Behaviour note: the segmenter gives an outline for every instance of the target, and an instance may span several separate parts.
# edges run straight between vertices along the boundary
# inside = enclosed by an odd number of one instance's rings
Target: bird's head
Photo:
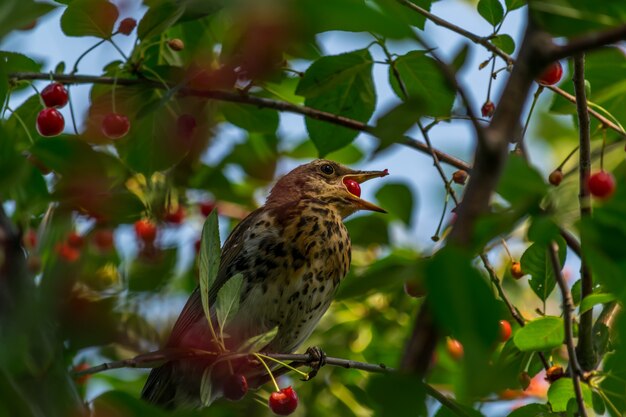
[[[360,198],[360,184],[370,179],[388,175],[388,171],[363,171],[353,170],[335,162],[323,159],[319,159],[299,166],[278,180],[271,192],[266,204],[268,207],[276,206],[309,198],[321,201],[338,212],[344,218],[359,210],[367,210],[385,213],[383,209],[371,203]]]

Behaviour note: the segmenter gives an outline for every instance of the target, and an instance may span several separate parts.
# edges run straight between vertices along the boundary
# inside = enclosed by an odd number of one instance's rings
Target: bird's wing
[[[239,271],[233,270],[230,266],[235,264],[243,246],[245,231],[256,222],[261,213],[261,209],[257,209],[251,213],[235,227],[225,242],[221,252],[220,264],[217,277],[213,284],[209,290],[209,305],[214,304],[219,290],[227,281]],[[188,300],[175,324],[169,339],[167,346],[177,346],[189,328],[195,323],[200,320],[205,320],[201,296],[200,288],[198,285],[195,289]]]

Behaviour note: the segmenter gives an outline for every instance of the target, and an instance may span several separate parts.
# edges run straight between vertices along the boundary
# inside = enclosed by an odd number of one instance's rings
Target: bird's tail
[[[145,401],[152,403],[166,409],[171,409],[175,408],[176,387],[176,383],[173,377],[174,368],[174,364],[169,362],[161,366],[153,369],[152,369],[142,391],[141,396]]]

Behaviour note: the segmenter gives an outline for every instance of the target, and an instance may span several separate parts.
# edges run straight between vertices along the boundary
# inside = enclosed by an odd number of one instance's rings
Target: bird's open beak
[[[375,178],[383,177],[389,175],[388,169],[386,169],[382,171],[354,171],[351,173],[344,175],[342,180],[348,178],[353,180],[360,184],[369,180]],[[359,207],[359,209],[379,212],[383,213],[387,213],[387,211],[379,207],[374,204],[360,198],[360,197],[353,194],[347,188],[350,198],[354,201],[355,205]]]

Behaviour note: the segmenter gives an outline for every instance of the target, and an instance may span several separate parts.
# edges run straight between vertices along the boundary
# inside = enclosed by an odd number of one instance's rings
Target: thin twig
[[[558,257],[558,246],[555,242],[551,242],[548,250],[551,263],[556,280],[561,292],[563,303],[562,307],[564,320],[565,336],[565,340],[569,357],[569,366],[572,376],[575,394],[578,406],[578,411],[581,417],[588,417],[583,399],[580,379],[582,375],[582,371],[579,365],[574,345],[572,324],[573,319],[572,315],[574,308],[572,297],[566,282],[561,272],[561,266]]]
[[[556,47],[552,53],[553,60],[557,60],[595,49],[607,45],[626,39],[626,25],[622,25],[620,26],[603,31],[593,32],[576,38],[570,39],[568,43],[564,45]]]
[[[421,7],[408,0],[396,0],[401,4],[411,9],[424,16],[435,24],[446,28],[468,39],[473,42],[482,46],[501,58],[506,62],[508,67],[515,62],[512,57],[491,43],[487,37],[481,37],[458,26],[429,12]]]
[[[579,143],[580,147],[579,156],[579,199],[581,219],[589,218],[591,214],[591,207],[590,194],[587,183],[590,173],[591,160],[590,153],[590,123],[585,88],[584,55],[580,54],[574,58],[574,74],[573,79],[577,101],[577,109],[579,132]],[[595,363],[592,335],[593,321],[593,312],[589,310],[580,315],[578,351],[584,370],[591,370]],[[593,281],[591,273],[585,259],[581,256],[581,301],[593,292]],[[584,243],[581,237],[581,247]]]
[[[480,255],[480,257],[484,266],[488,273],[492,282],[496,288],[500,297],[507,307],[511,315],[522,328],[526,325],[525,320],[519,311],[508,298],[504,292],[499,278],[485,253]],[[546,371],[550,366],[542,351],[537,353]]]
[[[293,104],[288,102],[253,96],[246,94],[217,90],[198,90],[187,88],[180,88],[179,93],[183,95],[199,97],[221,101],[233,102],[299,114],[318,120],[327,122],[354,130],[373,134],[374,128],[366,123],[309,107]],[[114,77],[89,76],[85,75],[51,74],[20,72],[10,74],[9,78],[16,80],[28,80],[51,79],[67,84],[114,84]],[[159,82],[146,79],[118,78],[117,85],[124,86],[133,86],[140,85],[157,89],[164,89],[163,85]],[[461,169],[471,171],[470,165],[459,159],[434,148],[434,152],[441,161]],[[397,142],[427,154],[431,153],[427,145],[407,136],[404,136]]]

